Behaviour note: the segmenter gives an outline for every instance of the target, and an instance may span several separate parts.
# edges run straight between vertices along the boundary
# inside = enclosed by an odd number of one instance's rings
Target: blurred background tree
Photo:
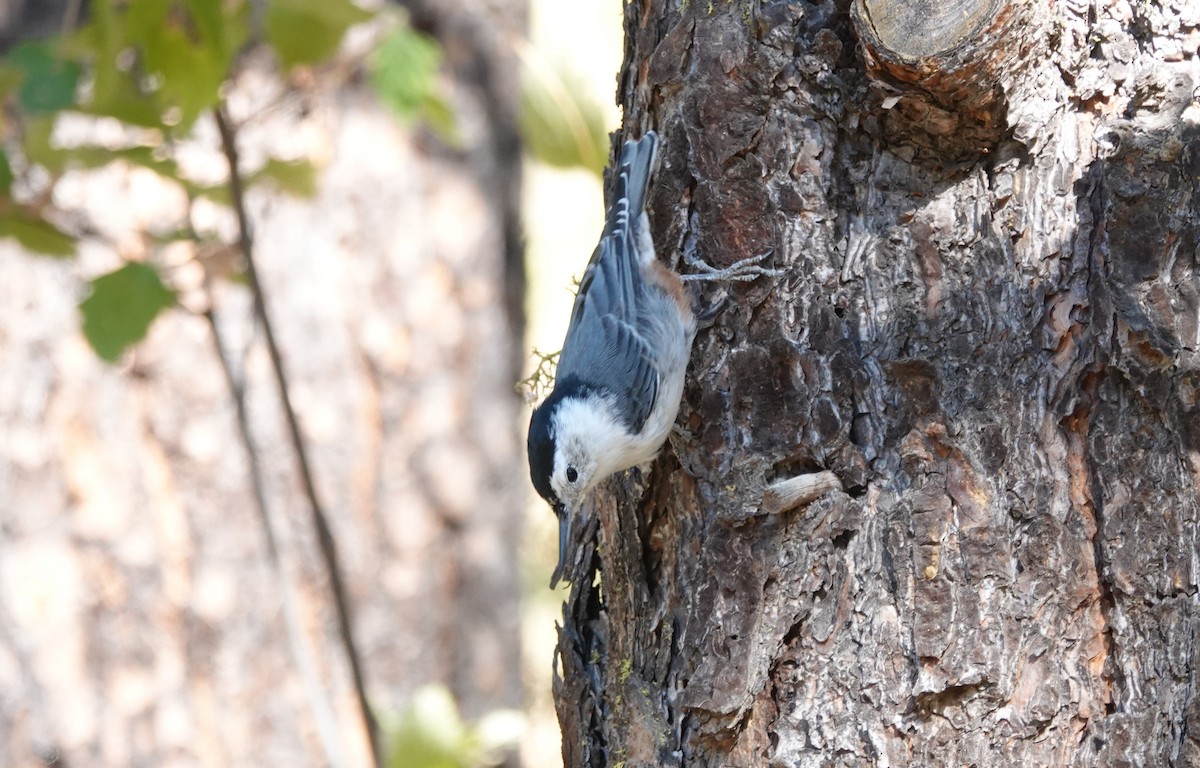
[[[558,165],[585,167],[566,182],[595,227],[567,215],[549,241],[569,273],[581,268],[602,212],[595,178],[607,155],[603,112],[527,40],[524,0],[357,4],[344,0],[107,0],[24,3],[0,3],[0,94],[7,106],[0,125],[0,636],[0,763],[7,765],[467,765],[516,760],[514,718],[496,714],[549,700],[550,640],[535,640],[535,685],[523,687],[522,628],[551,629],[554,597],[542,588],[546,568],[521,568],[525,479],[515,381],[522,375],[526,312],[520,125],[540,156]],[[560,272],[534,287],[569,301]],[[544,765],[558,750],[528,746],[524,761]],[[537,557],[550,557],[550,536],[535,530]]]

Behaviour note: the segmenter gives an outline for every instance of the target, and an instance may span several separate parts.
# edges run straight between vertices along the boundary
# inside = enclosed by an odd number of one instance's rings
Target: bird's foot
[[[688,260],[689,265],[698,269],[700,273],[679,275],[684,282],[747,282],[755,280],[761,277],[777,277],[786,273],[786,269],[765,267],[761,263],[773,254],[773,248],[759,255],[741,260],[725,268],[718,269],[697,258]]]

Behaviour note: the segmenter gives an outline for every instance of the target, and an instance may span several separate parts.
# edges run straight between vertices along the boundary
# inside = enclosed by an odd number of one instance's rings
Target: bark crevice
[[[668,750],[684,765],[864,765],[994,765],[1150,764],[1173,749],[1182,729],[1177,694],[1193,667],[1167,640],[1200,619],[1181,594],[1194,592],[1194,468],[1183,485],[1184,454],[1199,447],[1185,426],[1197,403],[1170,368],[1183,358],[1168,343],[1198,333],[1187,322],[1196,241],[1179,190],[1187,162],[1142,137],[1151,168],[1131,157],[1098,162],[1097,115],[1085,94],[1094,61],[1085,9],[1003,2],[1007,50],[969,56],[969,44],[910,83],[863,68],[853,55],[852,3],[679,4],[648,1],[628,13],[648,21],[630,27],[621,100],[637,132],[652,120],[663,139],[664,166],[650,199],[656,242],[675,244],[675,261],[698,253],[720,266],[773,245],[789,276],[731,289],[729,305],[697,339],[681,414],[685,437],[671,443],[681,472],[657,471],[638,513],[644,516],[639,565],[612,563],[605,547],[606,576],[632,597],[609,604],[608,697],[633,700],[629,686],[667,680],[658,717]],[[763,516],[763,491],[819,470],[832,472],[844,486],[794,510]],[[1152,647],[1153,676],[1130,659]],[[940,122],[945,114],[968,117],[979,108],[977,124]],[[673,633],[651,629],[668,614],[678,622]],[[1146,488],[1163,489],[1168,507],[1156,506]],[[627,656],[635,661],[627,681],[615,671]],[[636,603],[652,575],[649,603]],[[1148,563],[1146,545],[1165,553]]]

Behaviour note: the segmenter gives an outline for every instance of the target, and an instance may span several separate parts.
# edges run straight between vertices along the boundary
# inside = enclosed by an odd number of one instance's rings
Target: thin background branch
[[[289,578],[289,570],[279,543],[279,538],[267,504],[258,452],[254,444],[246,406],[243,382],[239,380],[230,361],[230,354],[213,311],[213,292],[208,285],[209,307],[204,313],[230,394],[234,402],[239,435],[245,451],[256,505],[264,533],[269,561],[277,577],[282,611],[291,652],[301,677],[326,758],[332,767],[346,766],[346,759],[337,731],[336,718],[329,694],[320,681],[314,661],[316,653],[304,634],[296,605],[296,597]]]
[[[268,312],[253,253],[253,238],[244,196],[235,131],[227,115],[225,105],[221,103],[214,111],[214,117],[221,137],[222,149],[229,167],[229,185],[231,200],[238,224],[238,241],[245,260],[247,281],[253,297],[255,312],[261,324],[304,489],[308,501],[321,555],[327,571],[337,617],[340,638],[346,655],[365,727],[369,738],[374,766],[381,766],[381,748],[378,725],[370,708],[366,693],[361,661],[354,642],[348,601],[339,563],[336,544],[326,515],[318,497],[306,447],[290,397],[290,390],[280,351]]]

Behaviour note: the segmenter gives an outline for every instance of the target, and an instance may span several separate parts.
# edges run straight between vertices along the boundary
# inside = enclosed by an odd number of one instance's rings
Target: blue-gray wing
[[[639,228],[645,225],[643,214],[645,196],[656,152],[657,135],[649,131],[641,140],[625,142],[619,160],[612,201],[608,209],[604,231],[579,287],[556,375],[563,380],[572,376],[611,393],[622,416],[632,431],[639,431],[651,413],[658,394],[658,374],[645,338],[639,329],[645,318],[647,286],[641,272],[640,262],[654,259],[653,254],[639,254],[639,244],[649,242],[649,237],[639,237]]]
[[[640,431],[652,411],[658,393],[658,375],[645,339],[638,330],[638,312],[644,287],[637,265],[626,251],[632,246],[627,238],[610,236],[602,240],[580,286],[567,335],[559,361],[556,377],[561,380],[574,376],[611,394],[621,416],[632,431]]]

